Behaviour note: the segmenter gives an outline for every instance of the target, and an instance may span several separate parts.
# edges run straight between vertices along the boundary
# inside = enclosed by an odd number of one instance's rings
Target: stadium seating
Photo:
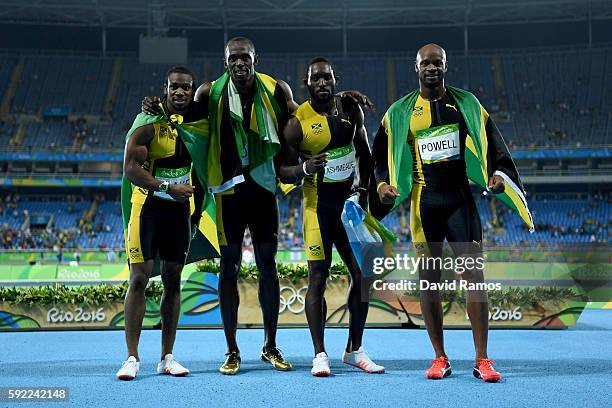
[[[518,244],[525,245],[535,245],[539,243],[582,244],[595,242],[604,243],[612,243],[612,205],[601,199],[583,200],[531,200],[530,207],[536,223],[536,231],[532,235],[528,232],[523,223],[515,214],[504,208],[499,209],[502,228],[491,228],[493,220],[486,198],[477,199],[477,205],[485,231],[485,241],[490,245],[514,246]],[[52,228],[62,231],[76,230],[75,238],[66,243],[66,248],[114,248],[123,247],[123,231],[119,201],[101,201],[96,217],[92,223],[93,231],[87,232],[79,227],[79,221],[92,203],[88,201],[42,201],[24,200],[19,202],[16,209],[5,209],[4,214],[0,211],[0,230],[4,228],[19,229],[24,221],[24,209],[32,216],[43,214],[53,215]],[[281,247],[293,248],[297,237],[297,247],[303,246],[301,233],[302,213],[299,191],[286,198],[279,199],[280,227],[281,231],[279,238]],[[409,232],[400,229],[400,211],[395,211],[384,219],[383,223],[395,233],[401,242],[410,242]],[[297,219],[292,219],[294,211],[297,211]],[[295,228],[283,228],[291,223]],[[557,227],[563,225],[564,229]]]
[[[468,89],[475,93],[491,113],[504,112],[496,117],[497,123],[508,141],[515,146],[579,146],[610,143],[612,130],[612,49],[590,51],[538,52],[494,54],[450,55],[447,83]],[[86,114],[101,115],[112,72],[113,62],[120,61],[122,67],[112,111],[112,121],[89,125],[98,132],[99,143],[85,143],[85,149],[119,149],[125,135],[140,107],[140,102],[145,95],[159,95],[167,65],[142,65],[132,58],[115,59],[92,57],[26,55],[22,57],[24,65],[20,83],[11,105],[11,113],[38,113],[46,106],[69,104],[72,114]],[[358,89],[370,96],[377,108],[376,114],[366,114],[366,125],[371,135],[376,131],[382,114],[388,106],[386,63],[392,63],[395,71],[396,97],[418,87],[412,57],[351,57],[331,58],[340,77],[339,89]],[[297,70],[307,64],[309,58],[304,56],[264,56],[260,58],[258,69],[289,83],[297,94],[306,95],[302,82],[303,73]],[[31,125],[23,145],[41,149],[47,146],[46,141],[55,140],[58,147],[71,137],[62,123],[47,123],[41,126]],[[224,69],[216,58],[196,58],[189,62],[199,80],[216,78]],[[0,90],[3,94],[13,68],[20,57],[12,54],[1,55]],[[67,83],[61,78],[72,78]]]
[[[24,57],[24,68],[18,88],[12,103],[12,112],[17,113],[37,114],[44,108],[49,106],[68,105],[72,114],[101,113],[111,74],[112,59],[95,57],[53,56],[45,56],[36,55]]]
[[[97,214],[91,225],[90,230],[79,223],[86,211],[93,205],[91,201],[67,201],[56,198],[40,200],[22,200],[18,202],[16,208],[5,207],[4,213],[0,212],[0,233],[4,229],[18,230],[24,223],[26,216],[24,211],[33,218],[39,215],[53,216],[50,226],[51,232],[51,237],[45,244],[49,248],[56,243],[61,232],[70,237],[63,245],[67,248],[84,248],[91,249],[124,247],[123,232],[120,207],[119,203],[115,201],[101,202]],[[41,228],[38,232],[31,226],[32,233],[35,237],[45,235]],[[18,247],[24,238],[24,234],[19,234],[19,239],[15,243]],[[35,239],[37,249],[44,245],[42,241]]]

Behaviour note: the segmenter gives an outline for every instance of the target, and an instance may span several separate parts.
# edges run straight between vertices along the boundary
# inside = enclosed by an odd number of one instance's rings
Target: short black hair
[[[231,43],[239,42],[243,42],[248,44],[248,45],[252,50],[255,54],[255,46],[253,42],[248,38],[243,36],[238,36],[229,40],[226,44],[225,48],[227,49]]]
[[[195,76],[191,70],[185,66],[181,65],[175,65],[170,68],[166,73],[165,79],[165,83],[167,84],[169,79],[169,76],[174,73],[185,74],[191,76],[192,80],[192,81],[195,85]]]
[[[321,56],[317,56],[311,60],[306,68],[306,77],[308,77],[309,72],[310,68],[313,64],[320,63],[325,63],[329,64],[335,76],[335,69],[332,63],[329,59],[326,58]]]
[[[314,58],[309,62],[308,66],[312,65],[316,63],[323,62],[330,64],[328,65],[333,65],[327,58],[320,56]]]

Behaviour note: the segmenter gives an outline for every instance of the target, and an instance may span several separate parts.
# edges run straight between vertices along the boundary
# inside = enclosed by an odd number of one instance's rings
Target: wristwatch
[[[170,183],[167,181],[163,181],[160,185],[158,189],[159,189],[159,191],[163,193],[167,193],[169,188]]]

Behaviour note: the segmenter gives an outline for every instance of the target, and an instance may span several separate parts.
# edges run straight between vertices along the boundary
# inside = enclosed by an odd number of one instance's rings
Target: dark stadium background
[[[383,113],[394,100],[418,85],[412,62],[418,47],[433,41],[447,48],[449,68],[446,82],[473,91],[494,117],[512,151],[524,181],[536,226],[536,234],[529,234],[516,216],[474,190],[485,230],[485,245],[507,247],[610,243],[612,161],[609,149],[612,139],[612,4],[608,1],[539,1],[523,2],[470,0],[425,2],[375,1],[173,1],[53,1],[16,3],[1,1],[0,24],[0,243],[2,264],[25,261],[49,263],[79,260],[83,262],[122,262],[123,239],[118,198],[124,136],[146,95],[159,95],[164,74],[171,63],[141,64],[140,36],[162,42],[165,37],[186,37],[188,46],[187,64],[196,74],[198,82],[215,79],[222,71],[223,45],[226,39],[241,34],[253,39],[260,57],[259,70],[289,82],[299,103],[307,97],[302,81],[306,63],[317,54],[331,58],[341,79],[339,88],[360,90],[370,96],[378,109],[366,118],[371,138]],[[281,199],[281,248],[302,250],[300,193]],[[407,210],[391,216],[384,222],[404,240],[410,240]]]
[[[135,401],[165,406],[258,407],[326,406],[431,407],[451,400],[456,407],[611,407],[612,335],[610,279],[612,198],[612,0],[75,0],[0,0],[0,351],[0,407],[11,388],[65,387],[69,394],[66,406],[118,407]],[[219,300],[218,263],[189,263],[182,274],[180,329],[174,353],[192,372],[184,379],[154,374],[159,358],[162,284],[157,276],[150,281],[140,350],[143,364],[137,380],[126,384],[114,376],[125,356],[125,296],[129,271],[125,256],[119,199],[124,139],[145,95],[160,95],[165,72],[174,63],[186,63],[200,82],[217,78],[223,71],[223,44],[236,35],[253,39],[260,59],[258,70],[289,82],[298,103],[308,98],[302,81],[308,61],[320,55],[330,58],[340,78],[339,89],[358,89],[374,100],[376,111],[365,116],[370,142],[389,104],[419,85],[413,66],[417,48],[434,41],[448,51],[448,84],[471,90],[493,116],[511,150],[524,183],[536,230],[530,235],[517,215],[474,188],[473,193],[483,222],[487,281],[503,283],[502,291],[489,291],[490,326],[488,353],[504,376],[499,384],[484,384],[472,376],[474,358],[473,339],[462,297],[444,293],[445,341],[453,366],[452,378],[429,382],[423,373],[433,355],[426,330],[404,330],[424,326],[417,295],[400,290],[372,292],[364,344],[369,354],[388,371],[385,375],[368,376],[341,363],[350,315],[345,293],[350,281],[342,265],[333,265],[326,293],[328,308],[326,339],[333,375],[327,379],[311,378],[312,343],[304,312],[308,278],[301,233],[301,191],[279,198],[280,220],[278,271],[281,284],[278,344],[295,369],[281,374],[261,361],[262,330],[255,265],[241,267],[239,341],[243,364],[240,375],[226,377],[217,372],[226,351]],[[408,207],[404,207],[383,221],[410,248]],[[243,261],[254,261],[247,236]]]

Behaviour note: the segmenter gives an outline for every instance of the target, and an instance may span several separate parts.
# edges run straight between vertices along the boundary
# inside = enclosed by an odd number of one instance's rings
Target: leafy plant
[[[287,279],[295,283],[300,280],[308,278],[308,269],[307,265],[299,264],[285,264],[281,263],[277,265],[277,271],[279,279]],[[241,278],[248,279],[258,279],[259,273],[255,264],[242,264],[240,268],[239,275]],[[330,268],[330,280],[334,281],[339,279],[343,276],[348,276],[348,271],[343,263],[335,263]],[[220,264],[210,261],[205,261],[197,264],[196,267],[199,272],[206,272],[218,274],[220,273]]]
[[[497,291],[488,291],[488,301],[491,306],[505,307],[516,306],[527,308],[532,307],[545,302],[553,302],[556,306],[567,300],[581,296],[577,291],[572,288],[548,287],[510,287]],[[440,297],[443,302],[454,302],[464,306],[466,305],[466,291],[440,291]],[[419,290],[404,292],[405,296],[419,298]]]
[[[38,304],[46,305],[59,303],[70,304],[96,305],[109,302],[123,302],[128,288],[128,282],[117,285],[102,284],[94,286],[68,286],[60,284],[37,287],[0,287],[0,300],[17,304],[33,305]],[[559,304],[569,299],[581,296],[575,288],[544,287],[507,287],[500,291],[488,291],[489,303],[493,306],[505,307],[510,306],[533,307],[544,302],[552,302]],[[308,278],[308,266],[300,264],[277,264],[278,278],[291,280],[294,284],[300,280]],[[466,305],[466,294],[462,291],[440,291],[441,297],[443,302],[455,302],[461,305]],[[163,290],[161,282],[151,281],[146,290],[146,296],[156,302],[160,301]],[[341,263],[336,263],[330,267],[330,280],[338,280],[348,275],[348,271],[345,265]],[[255,265],[240,265],[240,278],[251,280],[257,279],[259,274]],[[220,269],[219,264],[211,261],[197,263],[197,271],[219,274]],[[406,296],[419,297],[419,291],[405,292]]]
[[[14,304],[25,304],[31,306],[38,304],[42,305],[59,304],[99,305],[104,303],[123,302],[128,288],[128,283],[125,282],[119,285],[102,284],[93,286],[68,286],[61,284],[56,284],[45,286],[19,287],[0,287],[0,301],[10,302]],[[146,289],[145,293],[147,297],[159,302],[164,288],[160,282],[150,282]]]

